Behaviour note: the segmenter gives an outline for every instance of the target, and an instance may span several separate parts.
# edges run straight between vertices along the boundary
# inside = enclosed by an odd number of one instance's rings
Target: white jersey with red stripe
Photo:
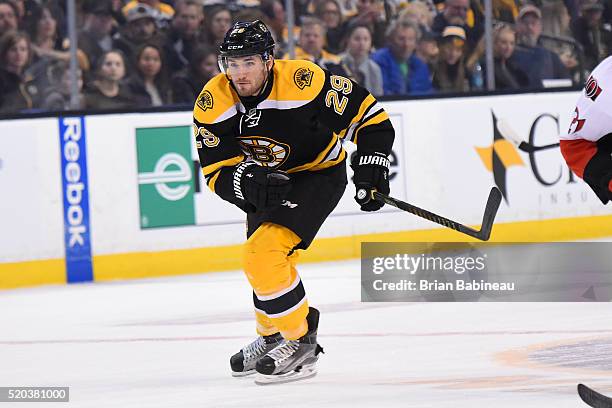
[[[560,149],[569,167],[591,187],[603,203],[607,203],[612,197],[612,57],[608,57],[597,66],[587,80],[585,87],[577,102],[573,117],[567,133],[560,136]]]
[[[595,142],[605,135],[612,133],[612,56],[602,61],[594,70],[588,79],[575,108],[574,115],[567,134],[560,135],[561,140],[568,140],[583,139]]]

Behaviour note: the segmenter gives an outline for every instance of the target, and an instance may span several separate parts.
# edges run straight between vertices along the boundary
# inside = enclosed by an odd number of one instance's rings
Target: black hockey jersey
[[[225,74],[219,74],[207,83],[197,99],[194,108],[194,131],[200,162],[208,185],[213,191],[226,200],[238,204],[234,189],[233,173],[235,166],[246,160],[251,160],[262,166],[271,167],[291,173],[322,170],[344,162],[346,154],[341,142],[348,140],[357,144],[359,151],[375,151],[389,154],[394,140],[394,130],[387,114],[371,94],[360,85],[344,77],[333,75],[308,61],[296,60],[275,60],[273,72],[263,93],[256,97],[239,97]]]

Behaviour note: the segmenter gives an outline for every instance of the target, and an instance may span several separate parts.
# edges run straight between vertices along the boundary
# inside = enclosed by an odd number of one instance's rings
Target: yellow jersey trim
[[[315,99],[319,94],[323,88],[325,81],[325,72],[317,65],[308,61],[294,60],[275,60],[274,67],[274,82],[270,95],[265,99],[268,101],[304,101],[307,103]]]
[[[220,122],[231,117],[237,113],[237,107],[240,103],[238,96],[231,87],[230,83],[225,74],[219,74],[208,82],[198,96],[195,103],[193,111],[194,119],[201,124],[205,125]]]
[[[236,165],[244,160],[244,155],[240,155],[234,157],[211,164],[203,168],[203,173],[205,177],[213,173],[219,169],[223,167],[227,167]]]
[[[215,184],[221,172],[220,171],[216,171],[218,172],[207,182],[208,186],[212,192],[215,192]]]
[[[384,121],[389,119],[389,117],[386,111],[382,111],[376,115],[368,120],[364,123],[356,130],[354,138],[354,143],[357,144],[358,142],[359,131],[368,126],[378,124]]]

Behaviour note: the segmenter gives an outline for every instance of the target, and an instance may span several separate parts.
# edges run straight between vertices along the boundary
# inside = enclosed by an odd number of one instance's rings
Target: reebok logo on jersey
[[[602,89],[598,84],[597,79],[592,76],[590,76],[587,81],[585,87],[585,93],[588,98],[589,98],[593,101],[595,101],[602,91]]]

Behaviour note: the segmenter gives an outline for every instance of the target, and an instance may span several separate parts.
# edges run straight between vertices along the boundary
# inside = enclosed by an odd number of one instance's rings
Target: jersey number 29
[[[340,115],[343,113],[348,103],[348,99],[345,95],[351,94],[352,90],[352,84],[350,80],[341,76],[334,75],[330,77],[330,82],[332,89],[328,91],[325,98],[325,102],[327,107],[333,107],[335,112]],[[342,93],[341,98],[338,93],[338,92]]]

